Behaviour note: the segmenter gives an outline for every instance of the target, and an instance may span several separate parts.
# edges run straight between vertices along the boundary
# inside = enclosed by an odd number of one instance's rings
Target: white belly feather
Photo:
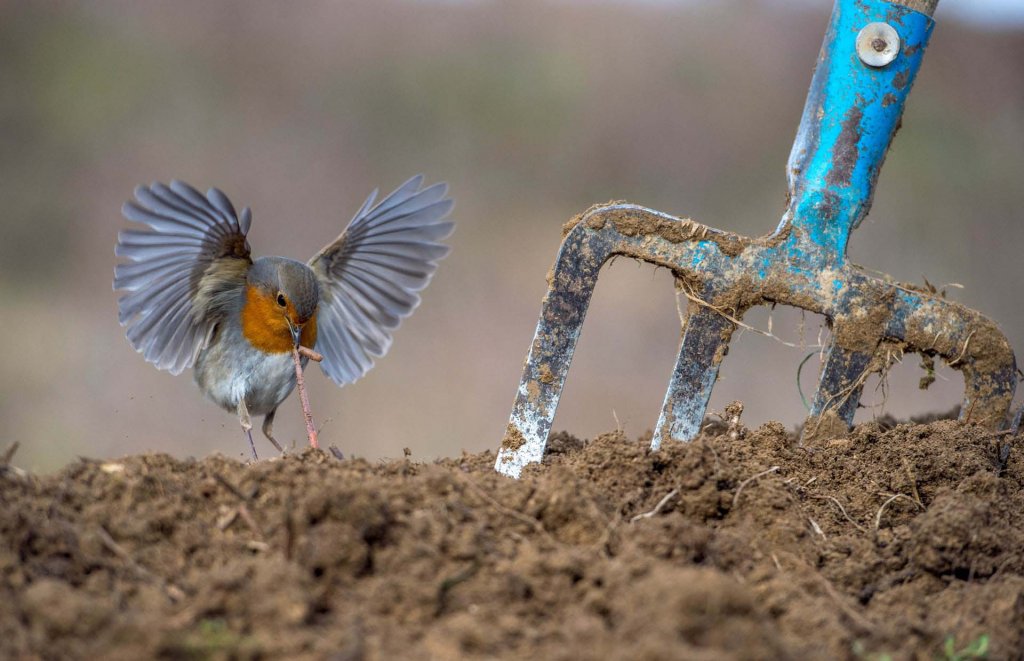
[[[277,407],[290,393],[295,385],[294,363],[290,353],[268,354],[255,349],[239,334],[228,332],[224,333],[212,344],[200,352],[195,365],[195,380],[204,394],[226,410],[236,411],[239,401],[244,399],[251,415],[265,415]],[[229,342],[224,336],[236,335]]]

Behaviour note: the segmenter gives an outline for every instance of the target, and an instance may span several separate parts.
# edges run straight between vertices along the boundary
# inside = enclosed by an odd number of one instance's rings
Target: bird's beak
[[[286,320],[293,339],[294,345],[297,349],[300,345],[300,341],[302,329],[302,325],[294,323],[286,316]]]

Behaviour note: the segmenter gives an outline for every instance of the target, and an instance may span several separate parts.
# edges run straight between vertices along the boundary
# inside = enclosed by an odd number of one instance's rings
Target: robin
[[[423,176],[415,176],[377,203],[374,190],[341,234],[306,263],[282,257],[251,257],[247,236],[253,216],[247,207],[239,215],[225,194],[213,187],[205,195],[181,181],[139,187],[122,209],[123,216],[148,228],[120,231],[114,254],[128,259],[115,267],[113,289],[127,292],[119,299],[119,320],[132,347],[158,368],[176,375],[193,366],[195,381],[205,396],[237,416],[255,458],[251,416],[263,415],[262,432],[275,447],[282,449],[272,434],[275,411],[297,384],[292,353],[300,345],[320,352],[322,371],[341,387],[362,377],[391,346],[391,334],[421,301],[417,292],[425,288],[449,247],[439,242],[451,233],[454,223],[445,220],[453,206],[444,183],[422,188]]]

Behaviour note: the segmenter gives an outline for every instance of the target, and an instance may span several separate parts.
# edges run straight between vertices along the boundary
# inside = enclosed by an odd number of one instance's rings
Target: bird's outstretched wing
[[[344,232],[309,261],[320,283],[321,299],[317,317],[317,351],[325,355],[321,367],[332,380],[343,386],[363,376],[373,366],[374,360],[388,352],[392,339],[391,334],[421,301],[417,293],[427,286],[439,262],[449,251],[449,247],[439,242],[452,232],[454,224],[444,220],[453,207],[453,200],[446,197],[447,185],[442,183],[422,189],[423,176],[417,175],[375,204],[377,191],[373,192],[355,215]]]
[[[115,266],[114,289],[127,291],[119,300],[119,319],[132,346],[158,368],[176,374],[193,364],[196,354],[231,298],[243,287],[251,258],[246,236],[251,223],[251,211],[245,207],[239,216],[225,194],[216,189],[209,189],[205,196],[185,183],[173,180],[169,186],[158,183],[135,189],[135,200],[126,202],[121,211],[127,219],[146,225],[148,229],[130,229],[119,232],[115,253],[129,260]]]

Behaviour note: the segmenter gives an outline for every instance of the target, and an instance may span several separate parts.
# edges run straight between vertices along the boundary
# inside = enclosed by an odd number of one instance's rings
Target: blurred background
[[[120,206],[137,184],[181,178],[201,188],[217,186],[256,215],[250,239],[254,252],[306,259],[339,233],[371,189],[389,190],[417,172],[449,183],[457,203],[452,248],[414,316],[397,332],[391,353],[356,385],[340,390],[311,368],[310,398],[325,443],[367,458],[400,456],[406,446],[418,460],[495,447],[500,442],[565,221],[594,203],[621,198],[751,236],[772,231],[784,207],[784,167],[831,5],[827,0],[546,2],[368,0],[300,3],[106,1],[85,3],[0,2],[0,325],[0,448],[20,440],[19,465],[49,471],[80,455],[102,457],[147,451],[248,456],[235,418],[202,399],[190,377],[159,373],[130,348],[118,324],[111,282]],[[1019,2],[943,0],[930,48],[879,183],[873,212],[851,242],[852,260],[910,282],[957,283],[949,295],[997,319],[1020,355],[1024,348],[1024,313],[1020,292],[1024,264],[1024,12]],[[621,258],[603,272],[554,427],[585,437],[620,427],[637,437],[655,424],[676,353],[680,327],[671,274]],[[819,342],[820,317],[757,309],[745,321],[802,347],[792,348],[750,332],[738,333],[722,371],[711,409],[741,398],[751,427],[773,418],[793,426],[806,414],[797,387],[797,365]],[[960,399],[961,377],[946,369],[928,392],[918,392],[919,362],[909,354],[883,387],[869,382],[859,419],[890,412],[898,416],[950,408]],[[294,396],[282,406],[275,429],[282,440],[305,443],[299,403]],[[804,367],[803,384],[810,398],[818,366],[816,356]]]

